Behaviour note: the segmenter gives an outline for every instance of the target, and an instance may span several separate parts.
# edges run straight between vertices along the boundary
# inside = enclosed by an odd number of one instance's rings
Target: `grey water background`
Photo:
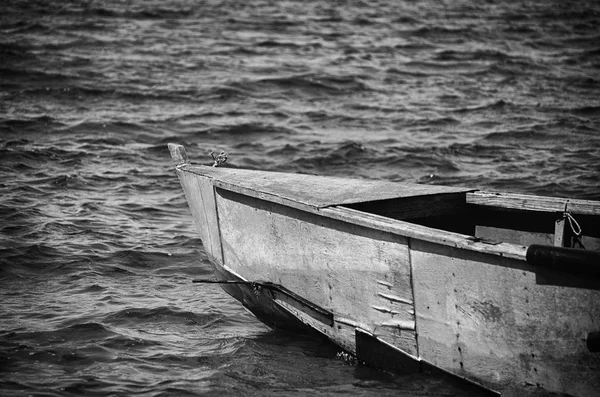
[[[166,147],[167,142],[183,143],[195,163],[210,163],[209,151],[229,151],[228,166],[351,177],[464,186],[524,193],[600,200],[600,4],[595,1],[320,1],[255,1],[149,0],[27,1],[11,0],[0,2],[0,394],[4,396],[355,395],[464,395],[468,391],[450,382],[428,375],[395,376],[335,359],[339,349],[322,341],[269,330],[217,287],[192,285],[192,278],[211,278],[210,267],[191,220]]]

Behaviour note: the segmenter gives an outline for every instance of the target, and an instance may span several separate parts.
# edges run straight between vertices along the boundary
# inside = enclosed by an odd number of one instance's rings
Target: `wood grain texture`
[[[543,285],[536,284],[535,270],[523,262],[411,239],[411,252],[417,319],[417,329],[420,357],[435,365],[462,376],[481,381],[488,387],[503,390],[503,395],[523,395],[542,387],[546,390],[580,396],[593,396],[600,392],[600,355],[588,352],[585,344],[587,333],[600,329],[600,291]]]
[[[478,191],[465,194],[468,205],[469,204],[531,211],[550,212],[563,212],[566,210],[573,214],[590,215],[600,215],[600,203],[596,201],[571,199],[517,194],[501,193],[495,193]]]
[[[356,344],[354,336],[355,328],[354,324],[349,326],[343,322],[335,321],[332,327],[328,326],[308,315],[304,312],[276,296],[274,303],[306,325],[311,328],[311,329],[320,333],[345,350],[351,352],[356,352]]]
[[[570,235],[568,227],[566,218],[560,218],[555,221],[555,228],[553,246],[563,247],[570,246]]]
[[[383,200],[373,201],[347,205],[347,207],[363,212],[379,215],[394,219],[405,220],[434,217],[451,214],[456,215],[463,213],[467,211],[467,206],[464,192],[456,193],[447,193],[441,192],[436,194],[432,194]]]
[[[521,246],[528,246],[532,244],[538,244],[553,245],[553,235],[548,233],[530,232],[518,230],[495,227],[477,225],[476,227],[475,236],[485,239],[495,241],[515,244]]]
[[[214,179],[216,186],[250,196],[262,198],[281,203],[295,202],[300,205],[321,208],[330,206],[403,197],[425,196],[446,193],[455,193],[472,191],[475,189],[442,186],[399,183],[380,180],[357,179],[286,173],[224,168],[220,168],[187,165],[183,167],[185,171]]]
[[[172,159],[175,164],[179,166],[180,165],[187,164],[189,160],[186,152],[184,147],[183,146],[179,144],[169,143],[168,146],[170,153]]]
[[[177,169],[177,173],[179,178],[195,224],[200,234],[201,239],[206,252],[210,260],[219,264],[223,264],[221,248],[219,228],[216,211],[216,207],[214,195],[214,188],[210,179],[200,177]]]
[[[414,328],[404,326],[414,322],[410,269],[406,239],[392,234],[338,221],[219,189],[216,196],[220,223],[225,265],[235,272],[252,281],[268,281],[281,285],[316,304],[331,311],[338,317],[359,322],[369,331],[415,356],[417,352]],[[353,345],[354,341],[345,341],[346,345]]]
[[[525,260],[526,247],[508,243],[489,244],[475,237],[431,228],[403,221],[396,220],[373,214],[369,214],[343,207],[319,209],[319,212],[325,216],[351,223],[384,231],[406,237],[408,237],[454,247],[462,248],[478,252],[486,253],[503,257]]]

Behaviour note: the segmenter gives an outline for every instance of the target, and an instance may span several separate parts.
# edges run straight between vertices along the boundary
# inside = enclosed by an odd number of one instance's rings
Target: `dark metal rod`
[[[251,285],[263,285],[263,283],[259,282],[254,282],[238,280],[220,280],[200,279],[195,279],[197,280],[192,280],[193,283],[198,283],[219,284],[232,284]]]
[[[568,273],[584,275],[596,278],[600,278],[600,252],[596,251],[568,248],[540,245],[532,245],[527,248],[526,259],[528,263],[534,266],[552,269]]]
[[[333,316],[332,312],[317,305],[289,290],[283,286],[269,282],[248,281],[238,280],[220,280],[199,279],[191,281],[194,283],[223,284],[234,284],[241,285],[256,286],[280,293],[284,295],[303,306],[331,319],[333,322]]]
[[[589,351],[595,353],[599,353],[600,351],[600,331],[596,331],[598,332],[591,332],[588,334],[586,343]]]

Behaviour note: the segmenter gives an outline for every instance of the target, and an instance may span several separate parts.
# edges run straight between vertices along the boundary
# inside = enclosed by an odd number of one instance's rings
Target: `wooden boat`
[[[275,328],[309,329],[322,334],[348,352],[371,365],[399,372],[442,371],[502,395],[525,395],[549,392],[577,396],[600,396],[600,202],[484,192],[471,189],[350,179],[190,165],[182,145],[169,144],[176,170],[207,253],[223,288],[265,323]],[[588,249],[569,248],[574,240]]]

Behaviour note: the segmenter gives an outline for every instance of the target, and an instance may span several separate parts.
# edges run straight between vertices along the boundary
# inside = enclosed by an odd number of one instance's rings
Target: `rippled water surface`
[[[211,277],[211,269],[193,226],[166,148],[166,142],[184,143],[193,161],[206,164],[210,150],[227,150],[231,167],[235,167],[452,185],[600,200],[600,7],[596,1],[382,1],[255,1],[153,0],[25,1],[15,0],[0,2],[0,394],[5,395],[358,395],[463,395],[464,389],[445,380],[426,375],[397,377],[336,359],[337,349],[324,342],[269,330],[217,287],[192,285],[191,279]]]

